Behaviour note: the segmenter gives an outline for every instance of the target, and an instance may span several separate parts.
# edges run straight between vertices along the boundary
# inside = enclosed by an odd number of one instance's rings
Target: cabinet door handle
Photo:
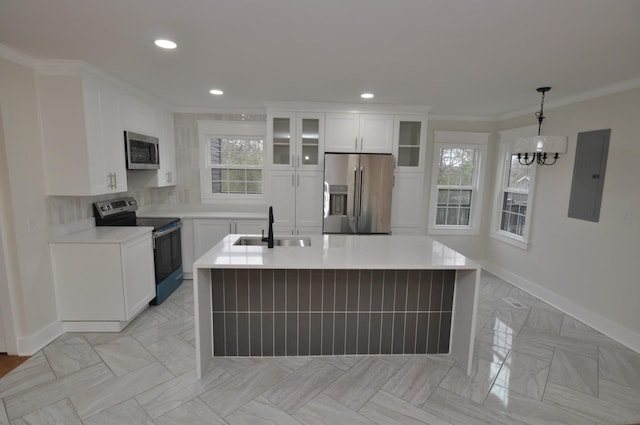
[[[358,151],[358,148],[357,137],[355,137],[355,151]]]
[[[229,233],[233,233],[233,229],[232,228],[233,223],[231,222],[229,222]]]
[[[117,173],[114,172],[113,174],[114,178],[114,184],[113,188],[116,189],[117,189]]]
[[[292,153],[291,158],[291,160],[290,165],[293,166],[295,165],[294,159],[294,155]]]
[[[360,151],[363,151],[363,137],[361,137]]]

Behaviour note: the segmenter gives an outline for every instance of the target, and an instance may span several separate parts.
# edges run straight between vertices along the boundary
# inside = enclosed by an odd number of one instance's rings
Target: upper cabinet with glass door
[[[324,127],[324,113],[269,112],[268,119],[268,134],[270,158],[270,168],[277,169],[314,170],[322,170],[322,157],[324,150],[324,139],[323,135]]]
[[[396,166],[398,170],[413,171],[423,171],[424,167],[424,163],[427,128],[427,120],[425,116],[395,115],[394,131],[395,130],[393,143],[396,160]]]

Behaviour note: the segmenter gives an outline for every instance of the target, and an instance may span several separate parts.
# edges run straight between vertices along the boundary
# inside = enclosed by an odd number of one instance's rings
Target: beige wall
[[[640,248],[640,119],[638,109],[640,102],[640,88],[565,106],[546,110],[547,119],[543,126],[543,134],[569,136],[568,153],[560,158],[556,165],[549,167],[538,167],[535,188],[535,198],[532,212],[530,244],[528,250],[519,249],[491,238],[486,238],[484,259],[576,305],[576,311],[600,316],[635,333],[635,338],[640,338],[640,310],[637,305],[640,298],[640,279],[636,269]],[[580,132],[611,128],[611,136],[600,219],[598,223],[588,222],[567,217],[577,135]],[[535,120],[532,116],[527,123],[521,118],[500,122],[500,130],[517,127]],[[624,223],[624,210],[632,211],[632,223]]]
[[[48,244],[49,232],[46,210],[45,192],[34,75],[31,69],[7,60],[0,58],[0,104],[4,133],[4,154],[8,173],[2,173],[3,185],[2,195],[3,245],[8,264],[10,290],[13,296],[15,328],[18,339],[30,336],[57,321],[57,315]],[[32,223],[32,231],[28,232],[28,223]]]

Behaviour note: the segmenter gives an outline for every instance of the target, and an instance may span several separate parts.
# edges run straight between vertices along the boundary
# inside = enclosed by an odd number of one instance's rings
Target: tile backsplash
[[[213,334],[214,356],[291,356],[361,354],[417,354],[448,353],[452,318],[455,271],[403,270],[309,270],[213,269],[212,274]]]
[[[175,189],[172,186],[167,188],[155,188],[133,189],[129,190],[128,192],[95,196],[48,196],[46,202],[47,213],[49,226],[53,227],[72,223],[93,218],[93,213],[92,206],[94,202],[122,197],[131,196],[137,200],[140,206],[155,204],[169,203],[170,197]]]
[[[199,158],[199,138],[197,120],[233,121],[266,121],[266,115],[260,114],[230,114],[216,113],[212,114],[196,113],[174,113],[176,137],[177,182],[174,195],[178,204],[200,204],[200,181]]]

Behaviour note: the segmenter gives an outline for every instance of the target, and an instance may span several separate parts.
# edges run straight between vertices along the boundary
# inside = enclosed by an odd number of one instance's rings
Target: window
[[[263,199],[264,132],[266,123],[199,121],[199,128],[201,143],[201,197],[204,202],[214,199],[225,199],[237,201],[247,201]]]
[[[484,179],[484,161],[489,133],[436,132],[432,182],[430,218],[429,232],[433,234],[477,234],[479,230],[480,213],[482,204],[482,193],[481,189]]]
[[[527,204],[529,189],[530,178],[529,173],[530,168],[519,163],[516,155],[511,155],[509,164],[507,165],[506,182],[502,195],[502,199],[500,229],[506,232],[522,237],[524,236],[524,232],[527,213]]]
[[[512,153],[513,142],[519,137],[530,135],[531,130],[535,131],[535,126],[528,127],[501,132],[500,166],[498,171],[493,229],[491,233],[492,237],[522,248],[527,248],[530,223],[533,187],[536,169],[535,165],[528,166],[520,164],[516,155]]]
[[[264,146],[264,140],[256,137],[237,137],[231,138],[211,137],[209,141],[209,158],[208,165],[211,171],[211,194],[262,194],[262,173]]]

